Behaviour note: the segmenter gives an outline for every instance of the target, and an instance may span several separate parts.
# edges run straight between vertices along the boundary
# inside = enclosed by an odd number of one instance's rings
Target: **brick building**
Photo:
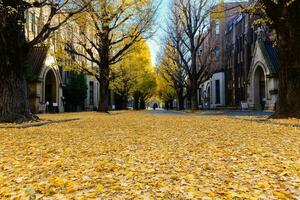
[[[226,101],[226,105],[232,107],[240,107],[242,102],[247,103],[250,108],[257,109],[274,109],[276,103],[278,82],[277,77],[279,68],[277,51],[273,46],[271,38],[270,40],[271,32],[267,27],[254,27],[253,24],[256,18],[244,13],[236,16],[227,23],[225,38],[225,69]]]

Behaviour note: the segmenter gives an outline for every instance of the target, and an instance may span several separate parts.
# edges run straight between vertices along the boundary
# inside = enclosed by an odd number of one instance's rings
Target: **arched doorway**
[[[57,83],[55,75],[53,71],[54,70],[49,70],[46,75],[45,80],[45,102],[53,103],[57,103]]]
[[[266,87],[265,74],[263,68],[260,66],[258,66],[255,71],[254,74],[254,104],[256,109],[260,110],[264,109],[265,106],[266,92],[265,93]]]

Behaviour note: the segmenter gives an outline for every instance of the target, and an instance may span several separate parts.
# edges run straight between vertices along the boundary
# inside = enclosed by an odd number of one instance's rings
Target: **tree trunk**
[[[178,104],[179,108],[178,106],[179,110],[184,110],[184,99],[181,95],[179,98],[178,96],[178,102],[179,106]]]
[[[109,78],[108,80],[109,75],[109,71],[108,66],[107,68],[103,68],[101,69],[100,78],[99,83],[100,81],[100,89],[99,94],[100,94],[99,98],[99,103],[98,112],[108,112],[109,108]]]
[[[262,2],[263,6],[264,5],[266,13],[271,20],[272,21],[271,25],[276,31],[277,40],[279,57],[279,72],[278,101],[277,99],[275,114],[271,117],[275,118],[279,118],[294,117],[300,118],[300,45],[299,47],[300,39],[300,25],[299,27],[300,15],[299,11],[300,9],[300,1],[294,1],[289,4],[285,4],[285,2],[276,3],[272,1],[264,0]]]
[[[19,25],[18,17],[14,15],[10,14],[5,14],[0,24],[0,122],[20,122],[34,119],[33,118],[29,106],[29,102],[27,92],[26,72],[25,59],[28,51],[28,47],[25,39],[25,35],[21,25]]]
[[[281,62],[282,63],[279,76],[279,94],[278,101],[276,107],[275,117],[293,117],[300,118],[300,65],[296,63],[292,65],[284,64]]]
[[[289,30],[282,30],[282,32],[278,31],[279,39],[279,60],[280,64],[279,75],[279,91],[275,114],[273,117],[280,117],[278,118],[287,117],[293,117],[300,118],[300,47],[299,45],[300,41],[300,37],[299,33],[300,29],[298,24],[299,22],[296,18],[293,20],[289,20],[289,25],[288,23]]]
[[[181,88],[177,90],[177,94],[178,106],[179,111],[180,110],[184,110],[184,101],[183,92],[183,88]]]
[[[198,99],[197,90],[198,92],[197,84],[197,80],[191,80],[191,92],[190,90],[191,94],[191,108],[193,111],[198,110]]]
[[[279,91],[275,114],[273,117],[295,117],[300,118],[300,45],[299,47],[300,39],[300,28],[299,24],[300,16],[299,12],[300,6],[299,2],[295,2],[290,6],[282,8],[281,14],[284,15],[285,20],[283,22],[279,21],[275,21],[275,27],[277,34],[280,67],[279,70]]]
[[[144,98],[141,98],[140,101],[140,109],[144,110],[145,108],[146,110],[146,103]]]
[[[140,96],[138,92],[137,91],[134,95],[134,110],[139,110],[139,102]]]
[[[169,106],[170,110],[173,110],[173,100],[170,100],[169,102]]]
[[[102,17],[104,21],[102,25],[102,32],[99,33],[101,39],[102,40],[98,42],[102,45],[100,45],[99,53],[100,59],[100,64],[99,68],[100,78],[99,83],[100,81],[100,98],[99,103],[98,112],[108,112],[109,108],[109,98],[110,98],[109,94],[110,64],[110,50],[111,52],[110,45],[110,41],[109,36],[110,32],[108,23],[107,18],[107,13],[103,12],[101,12]],[[106,6],[105,2],[103,2],[103,3],[99,4],[104,11]]]
[[[26,81],[24,76],[18,76],[13,72],[9,72],[11,73],[1,76],[0,81],[0,122],[21,122],[33,119],[30,111],[28,98],[27,91],[27,86]]]
[[[126,111],[128,104],[128,96],[126,95],[122,95],[122,109],[125,109]]]

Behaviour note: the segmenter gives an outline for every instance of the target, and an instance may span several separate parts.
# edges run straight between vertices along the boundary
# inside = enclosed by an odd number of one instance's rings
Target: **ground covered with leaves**
[[[300,128],[244,121],[222,116],[194,116],[160,115],[141,112],[122,112],[110,114],[86,113],[49,115],[42,115],[41,118],[52,119],[81,118],[81,120],[24,129],[0,128],[0,199],[14,198],[19,199],[127,199],[295,199],[300,198]]]

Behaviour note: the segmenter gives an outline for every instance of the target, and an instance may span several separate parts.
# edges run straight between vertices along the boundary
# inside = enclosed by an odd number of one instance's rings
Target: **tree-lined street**
[[[0,0],[0,200],[13,199],[45,200],[84,199],[149,199],[256,200],[300,200],[300,25],[300,0],[250,0],[246,1],[174,0]]]

